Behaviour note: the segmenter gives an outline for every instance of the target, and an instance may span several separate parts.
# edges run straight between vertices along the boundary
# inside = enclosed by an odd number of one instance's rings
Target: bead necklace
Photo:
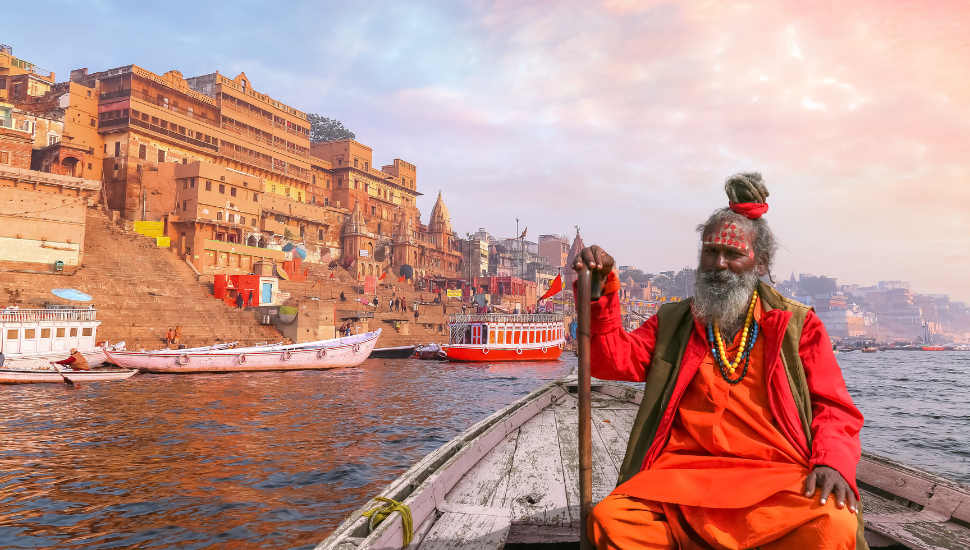
[[[755,290],[746,316],[738,351],[733,361],[729,361],[718,323],[707,324],[707,333],[708,341],[723,379],[730,384],[734,385],[740,383],[746,375],[750,362],[750,354],[758,335],[759,326],[754,320],[754,311],[758,296],[757,290]],[[738,378],[731,378],[743,361],[744,366]]]

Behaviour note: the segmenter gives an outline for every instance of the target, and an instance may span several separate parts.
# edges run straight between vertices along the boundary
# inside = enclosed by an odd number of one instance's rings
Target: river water
[[[94,383],[73,389],[59,384],[0,387],[0,548],[51,548],[66,549],[159,548],[199,549],[312,548],[352,511],[413,463],[474,423],[574,368],[575,358],[541,364],[459,365],[411,360],[369,360],[359,368],[325,372],[247,373],[220,375],[139,375],[125,382]],[[970,352],[887,352],[875,354],[852,353],[838,355],[851,392],[867,419],[862,438],[865,449],[970,483],[970,390]]]

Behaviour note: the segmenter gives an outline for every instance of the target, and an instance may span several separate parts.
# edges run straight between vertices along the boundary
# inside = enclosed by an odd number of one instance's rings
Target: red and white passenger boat
[[[462,314],[450,315],[450,343],[442,346],[450,361],[470,362],[523,361],[559,360],[565,343],[565,329],[562,314],[548,313],[544,314]]]

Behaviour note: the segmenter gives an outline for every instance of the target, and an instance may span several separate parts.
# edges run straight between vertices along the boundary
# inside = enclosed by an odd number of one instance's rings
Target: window
[[[95,120],[96,119],[92,118],[90,120],[90,126],[94,127],[96,125]]]
[[[338,177],[337,180],[337,186],[338,188],[342,187],[342,178]]]
[[[253,194],[253,202],[258,202],[258,194],[254,193]]]
[[[324,238],[324,233],[323,229],[319,229],[318,232],[318,240],[323,241],[325,237]]]
[[[49,135],[49,145],[53,145],[59,142],[59,136],[55,135]]]
[[[188,189],[188,179],[184,179],[186,180],[183,180],[183,189]]]
[[[78,329],[76,328],[71,328],[70,331],[70,337],[77,337],[78,333]]]
[[[59,338],[63,338],[65,335],[65,328],[57,328],[56,331],[56,337]]]
[[[221,220],[223,219],[221,210],[216,213],[216,218],[217,220]]]
[[[372,206],[371,209],[371,214],[372,216],[376,216],[376,207]]]
[[[92,168],[92,163],[87,163],[87,169],[91,170]],[[139,165],[138,165],[139,167],[141,166]]]
[[[90,337],[93,333],[92,328],[83,328],[82,331],[82,336],[86,337]]]
[[[244,216],[239,216],[239,224],[241,225],[245,225],[246,221]]]
[[[187,210],[187,200],[184,200],[182,203],[182,210],[183,212]]]
[[[153,117],[155,116],[151,117],[151,124],[156,125],[160,125],[160,122],[158,117]]]
[[[139,146],[139,158],[142,159],[147,159],[147,146],[143,144]]]
[[[220,184],[219,187],[219,193],[221,194],[225,194],[225,186],[224,184]]]
[[[285,187],[285,194],[286,196],[290,196],[290,187]]]
[[[206,181],[205,188],[206,191],[211,191],[211,187],[212,183],[211,181]]]
[[[120,141],[114,143],[114,157],[118,157],[122,155],[120,153],[121,151],[121,145]]]
[[[190,178],[190,188],[194,188],[195,180],[194,178]]]
[[[5,151],[0,151],[0,164],[9,164],[9,152]]]
[[[233,188],[230,188],[230,194],[233,198],[234,197],[237,195],[237,190],[234,186]]]
[[[33,339],[36,337],[36,333],[35,329],[25,329],[24,332],[24,338],[27,339]]]
[[[159,162],[165,162],[166,158],[166,154],[164,150],[159,150],[157,155],[158,161]]]
[[[366,160],[364,163],[364,169],[365,171],[368,170],[368,163]]]
[[[49,328],[44,328],[42,329],[41,330],[41,338],[50,338],[51,336],[51,329]]]
[[[228,220],[230,223],[234,223],[235,221],[235,216],[233,213],[229,213],[231,214],[228,214]]]
[[[2,78],[0,78],[0,90],[5,90],[6,88],[7,83],[7,79],[4,77]]]

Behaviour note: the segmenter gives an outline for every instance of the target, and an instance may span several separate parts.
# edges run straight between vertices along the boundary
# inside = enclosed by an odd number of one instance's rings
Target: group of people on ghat
[[[859,436],[864,419],[850,397],[823,324],[812,309],[782,296],[768,282],[778,243],[766,220],[768,190],[760,174],[746,171],[725,180],[729,206],[716,210],[698,227],[700,250],[693,298],[661,306],[658,312],[632,333],[622,329],[618,279],[613,271],[614,259],[599,246],[584,248],[570,267],[591,272],[592,285],[590,363],[593,378],[646,383],[615,491],[594,506],[587,523],[589,538],[597,549],[762,550],[803,549],[867,549],[855,473],[862,451]]]
[[[252,306],[253,301],[255,294],[255,290],[249,290],[244,289],[237,291],[235,301],[237,308],[241,308],[245,306],[249,307]]]

